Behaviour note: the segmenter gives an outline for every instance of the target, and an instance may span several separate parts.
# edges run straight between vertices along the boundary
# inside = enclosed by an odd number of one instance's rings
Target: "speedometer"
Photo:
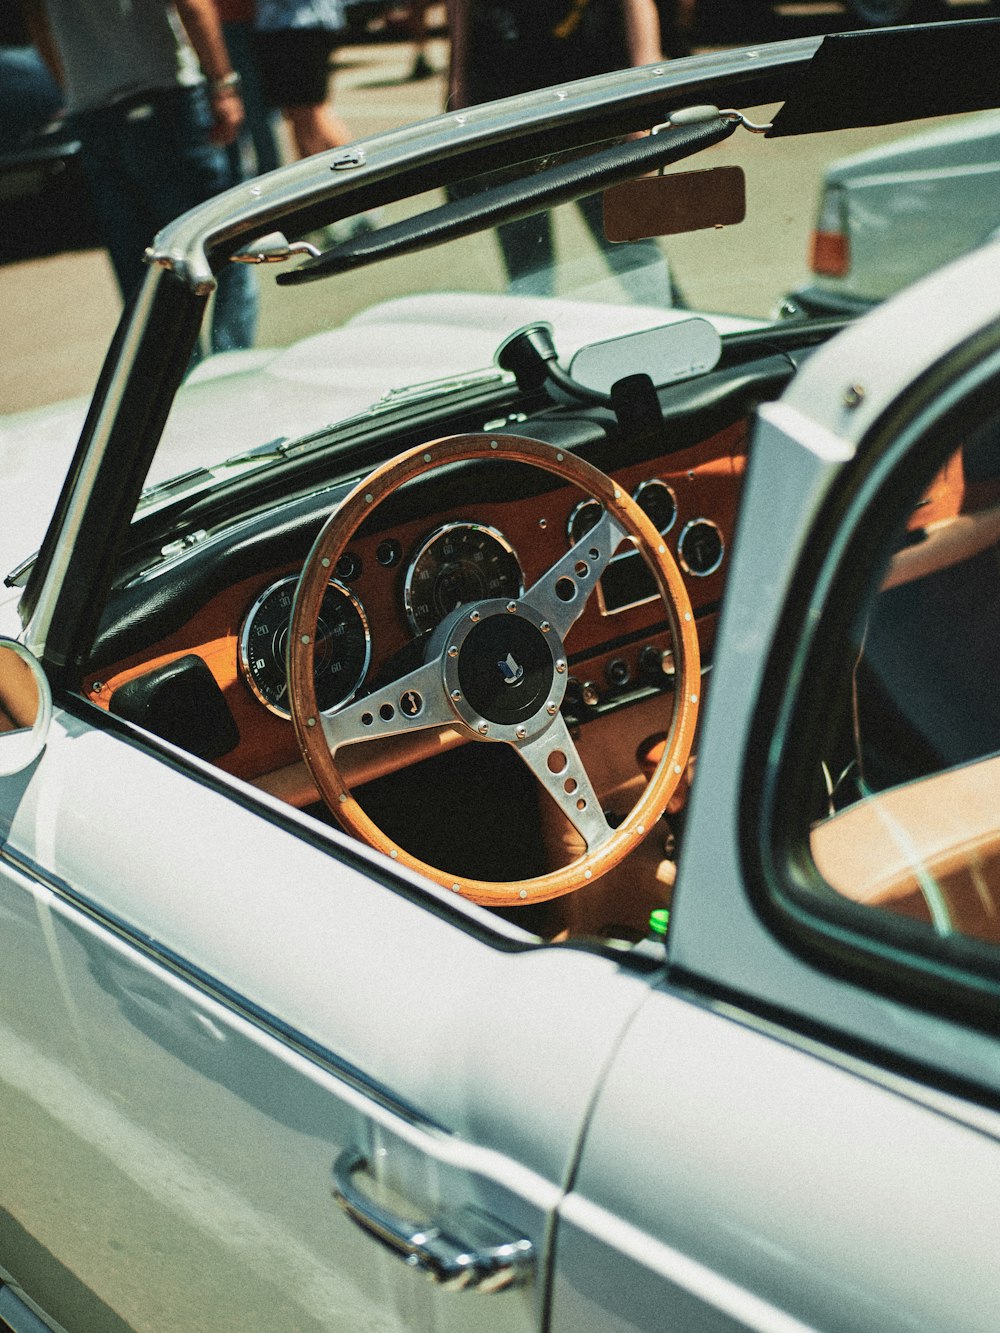
[[[498,597],[519,597],[523,592],[523,577],[520,564],[511,545],[497,529],[473,523],[457,522],[445,525],[429,535],[414,555],[406,574],[404,588],[404,605],[411,628],[418,634],[433,628],[458,606],[472,601]]]
[[[360,600],[339,581],[331,581],[324,596],[316,632],[315,649],[315,682],[319,709],[327,710],[349,699],[356,691],[364,678],[370,661],[371,643],[367,620]],[[241,671],[252,692],[265,707],[280,717],[291,718],[287,697],[287,645],[291,611],[298,579],[290,575],[270,585],[255,602],[247,614],[241,631],[239,657]]]

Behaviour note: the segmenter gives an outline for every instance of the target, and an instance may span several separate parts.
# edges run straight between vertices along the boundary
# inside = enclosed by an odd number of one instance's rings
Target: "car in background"
[[[1000,241],[988,241],[864,312],[784,321],[770,312],[795,281],[823,175],[878,134],[905,142],[926,119],[999,109],[1000,20],[760,44],[582,80],[397,128],[292,164],[201,204],[158,234],[87,408],[63,404],[0,419],[0,1314],[13,1333],[359,1333],[659,1333],[660,1329],[981,1333],[996,1326],[1000,1217]],[[261,345],[197,357],[221,271],[252,264],[261,286]]]
[[[950,260],[992,239],[1000,223],[1000,115],[984,113],[885,145],[880,145],[831,165],[825,175],[809,252],[813,280],[790,295],[784,307],[787,314],[859,313]]]

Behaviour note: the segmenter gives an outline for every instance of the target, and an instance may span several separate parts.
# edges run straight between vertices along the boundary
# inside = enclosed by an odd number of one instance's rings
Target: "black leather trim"
[[[888,124],[928,117],[990,109],[997,105],[996,79],[1000,61],[1000,20],[990,18],[827,35],[788,100],[776,114],[768,138]]]

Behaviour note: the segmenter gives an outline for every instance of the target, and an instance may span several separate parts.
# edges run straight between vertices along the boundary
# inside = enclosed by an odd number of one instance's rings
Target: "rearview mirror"
[[[732,225],[743,221],[746,213],[745,177],[742,168],[735,166],[721,166],[710,169],[640,177],[607,188],[603,193],[604,227],[608,241],[623,242]]]

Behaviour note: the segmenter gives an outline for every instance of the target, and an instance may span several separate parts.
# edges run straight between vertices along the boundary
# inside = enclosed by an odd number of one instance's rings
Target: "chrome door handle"
[[[383,1243],[409,1265],[426,1274],[432,1281],[452,1290],[491,1292],[531,1281],[535,1264],[534,1246],[528,1238],[518,1238],[489,1215],[469,1206],[446,1212],[437,1219],[423,1223],[397,1216],[375,1202],[355,1185],[355,1177],[368,1168],[368,1159],[355,1149],[344,1150],[333,1167],[333,1196],[343,1210],[359,1227]]]

